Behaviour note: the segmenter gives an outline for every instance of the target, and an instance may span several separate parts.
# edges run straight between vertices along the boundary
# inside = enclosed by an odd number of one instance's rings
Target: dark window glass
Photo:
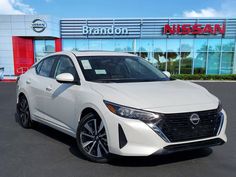
[[[181,52],[181,61],[180,59],[181,63],[181,68],[180,73],[183,74],[191,74],[192,72],[192,66],[193,54],[190,52]]]
[[[221,39],[209,39],[208,44],[208,51],[215,52],[219,52],[221,49]]]
[[[36,69],[36,73],[39,74],[41,68],[43,63],[43,61],[42,61],[38,63],[35,68]]]
[[[195,52],[198,52],[207,51],[207,39],[195,39],[194,42],[194,48]]]
[[[207,53],[205,52],[197,52],[199,53],[195,53],[194,62],[194,74],[205,74],[206,72],[206,63]]]
[[[191,74],[192,72],[192,68],[193,52],[192,50],[193,46],[193,40],[191,39],[182,39],[181,42],[181,47],[180,45],[181,50],[180,55],[181,61],[180,59],[181,63],[181,67],[180,72],[182,74]]]
[[[54,76],[55,77],[60,74],[65,73],[69,73],[73,75],[75,79],[76,77],[77,79],[77,73],[75,68],[72,62],[69,57],[65,56],[61,56],[57,65],[56,70]]]
[[[170,73],[175,74],[179,74],[179,66],[181,57],[180,54],[180,40],[178,39],[171,39],[167,40],[167,56],[166,54],[167,62],[167,69]]]
[[[167,59],[167,70],[172,74],[179,74],[179,69],[180,57],[180,53],[178,52],[168,52],[166,57]]]
[[[80,64],[83,73],[86,80],[90,81],[101,82],[138,82],[157,81],[170,80],[163,73],[156,69],[156,68],[146,61],[139,57],[119,56],[95,56],[93,57],[78,57],[78,60]]]
[[[235,49],[234,50],[235,46],[235,40],[233,39],[222,39],[222,47],[223,51],[234,51]]]
[[[222,54],[221,69],[221,74],[232,74],[233,67],[234,53],[232,52],[223,52]]]
[[[43,63],[39,72],[39,75],[47,77],[50,77],[51,70],[53,66],[55,59],[55,57],[49,57],[45,59],[44,58]]]
[[[219,74],[220,58],[220,52],[209,52],[208,57],[208,61],[207,74]]]

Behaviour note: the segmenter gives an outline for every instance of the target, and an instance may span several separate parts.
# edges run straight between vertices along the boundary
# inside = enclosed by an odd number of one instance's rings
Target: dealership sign
[[[129,32],[128,28],[120,27],[116,27],[112,26],[108,27],[96,27],[82,26],[82,34],[85,35],[115,35],[113,34],[118,35],[128,35],[129,33]]]
[[[213,24],[215,25],[209,24],[173,24],[172,25],[166,24],[164,27],[164,34],[175,35],[197,35],[214,34],[212,35],[221,34],[225,34],[226,29],[225,28],[225,24]]]
[[[33,21],[31,25],[32,29],[36,32],[38,33],[42,32],[46,29],[47,25],[45,21],[40,19],[37,19],[33,20]]]

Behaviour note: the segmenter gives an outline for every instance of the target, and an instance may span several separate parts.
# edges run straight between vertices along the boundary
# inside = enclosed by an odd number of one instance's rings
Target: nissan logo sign
[[[193,113],[190,117],[190,121],[193,125],[197,125],[200,121],[200,119],[199,115],[194,113],[194,115]]]
[[[40,19],[37,19],[33,20],[33,21],[31,26],[34,31],[38,33],[40,33],[44,31],[46,29],[47,25],[45,21]]]

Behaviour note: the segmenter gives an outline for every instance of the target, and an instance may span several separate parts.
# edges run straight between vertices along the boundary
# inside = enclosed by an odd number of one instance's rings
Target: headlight
[[[133,119],[137,119],[142,121],[146,123],[153,123],[157,121],[160,117],[161,115],[156,113],[145,111],[137,109],[124,106],[109,102],[104,100],[104,102],[108,109],[113,113],[121,117],[126,118]]]

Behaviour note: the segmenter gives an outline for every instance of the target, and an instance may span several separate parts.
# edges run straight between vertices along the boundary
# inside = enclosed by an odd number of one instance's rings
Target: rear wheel
[[[17,110],[18,118],[20,125],[25,128],[31,128],[32,126],[32,121],[30,115],[29,107],[28,102],[25,96],[23,95],[19,97],[19,101],[17,106]]]
[[[104,163],[108,161],[108,155],[109,151],[107,141],[107,137],[104,125],[101,119],[97,114],[93,113],[88,113],[88,114],[84,116],[79,124],[79,126],[77,132],[77,141],[78,147],[80,151],[87,159],[91,161],[96,162]]]

